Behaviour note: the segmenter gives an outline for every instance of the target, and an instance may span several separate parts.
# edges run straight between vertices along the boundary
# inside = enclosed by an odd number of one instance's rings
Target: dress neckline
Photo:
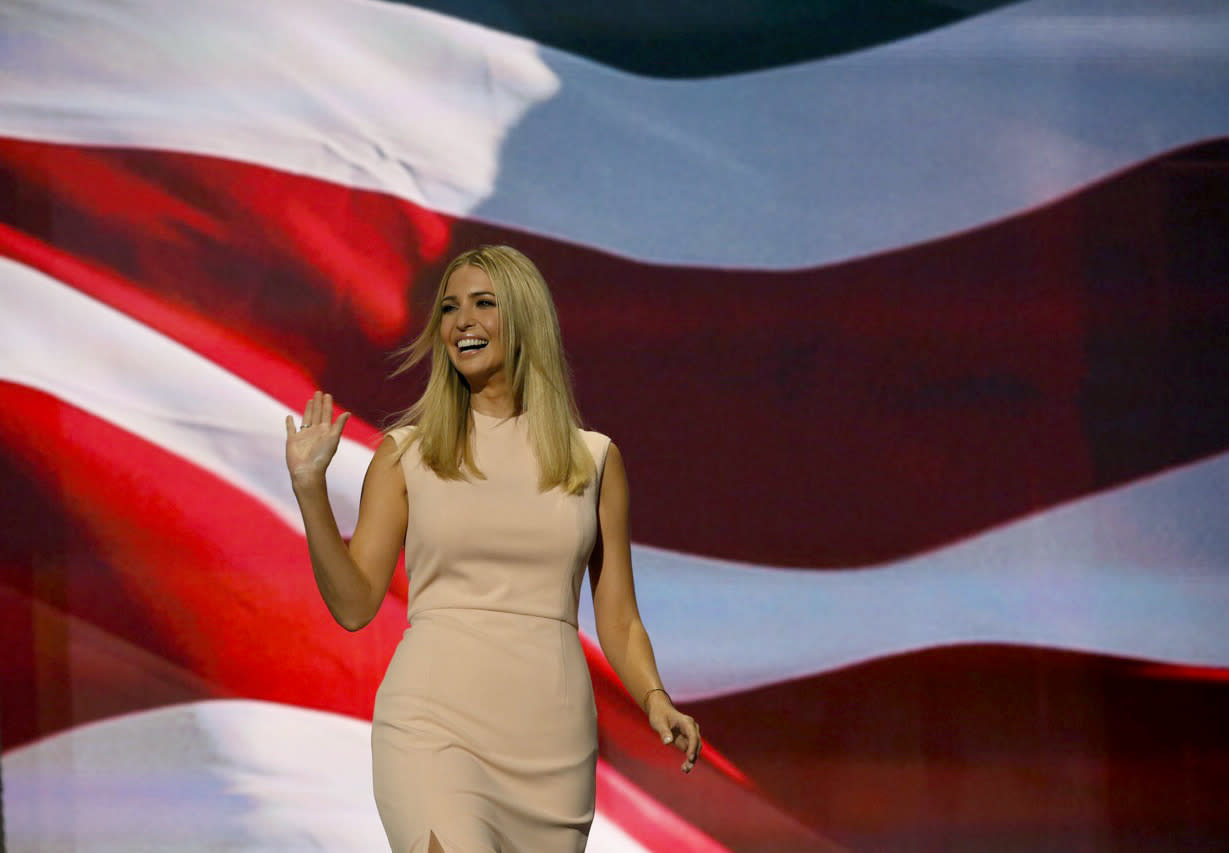
[[[495,426],[507,422],[516,422],[522,415],[513,415],[504,417],[489,415],[472,408],[471,407],[470,411],[476,425],[481,424],[487,426]]]

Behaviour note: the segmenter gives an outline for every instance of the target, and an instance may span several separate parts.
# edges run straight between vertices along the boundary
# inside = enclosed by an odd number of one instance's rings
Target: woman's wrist
[[[320,492],[326,488],[326,479],[323,471],[306,470],[291,472],[291,482],[293,491],[298,498]]]
[[[668,692],[662,687],[652,687],[643,696],[640,705],[647,714],[649,710],[649,704],[655,695],[663,699],[672,705]]]

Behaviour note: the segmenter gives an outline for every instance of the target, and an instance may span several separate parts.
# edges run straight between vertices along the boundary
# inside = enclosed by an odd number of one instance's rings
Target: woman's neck
[[[470,408],[482,414],[499,418],[507,418],[518,414],[514,399],[510,393],[498,391],[488,386],[478,393],[471,393],[470,400]]]

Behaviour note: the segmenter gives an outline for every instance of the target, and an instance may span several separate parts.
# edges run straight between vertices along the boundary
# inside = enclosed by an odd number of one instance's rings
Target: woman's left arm
[[[625,468],[617,447],[612,442],[606,456],[598,503],[598,536],[590,561],[590,575],[598,637],[603,652],[627,690],[647,714],[652,728],[661,736],[663,743],[673,743],[686,754],[681,770],[690,772],[699,756],[702,746],[699,727],[694,719],[675,708],[660,679],[650,641],[641,619],[636,601],[631,561],[628,514],[629,492]]]

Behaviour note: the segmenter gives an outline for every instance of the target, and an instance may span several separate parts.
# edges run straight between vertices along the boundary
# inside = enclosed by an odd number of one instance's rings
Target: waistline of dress
[[[495,621],[529,619],[566,624],[575,629],[580,630],[576,620],[562,619],[552,616],[489,608],[434,607],[415,611],[408,616],[408,621],[411,626],[417,621],[429,621],[434,615],[439,617],[472,618]]]

